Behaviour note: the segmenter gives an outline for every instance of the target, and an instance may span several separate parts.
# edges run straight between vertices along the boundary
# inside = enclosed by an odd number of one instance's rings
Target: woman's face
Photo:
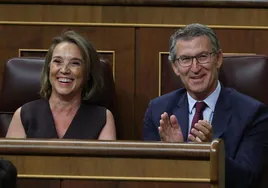
[[[81,97],[81,95],[85,81],[85,66],[80,50],[75,43],[63,42],[57,45],[54,49],[49,67],[50,67],[49,79],[52,86],[52,91],[51,95],[57,95],[61,97]]]

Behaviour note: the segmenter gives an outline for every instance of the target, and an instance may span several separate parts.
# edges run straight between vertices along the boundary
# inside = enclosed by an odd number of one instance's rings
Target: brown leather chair
[[[234,88],[239,91],[256,99],[263,102],[264,104],[268,105],[268,89],[267,85],[268,81],[268,57],[260,55],[236,55],[232,56],[225,56],[223,60],[223,64],[220,70],[219,75],[219,79],[224,87],[229,87]],[[161,73],[162,77],[161,80],[161,88],[162,94],[167,93],[173,90],[183,87],[182,83],[178,77],[174,74],[169,61],[168,63],[167,57],[162,57],[162,68]],[[258,187],[264,188],[268,187],[268,160],[267,158],[262,179],[262,184]]]
[[[23,58],[12,58],[5,64],[4,73],[1,91],[0,96],[0,137],[5,137],[8,127],[14,112],[18,108],[27,102],[35,100],[40,98],[39,92],[40,88],[40,80],[42,68],[44,62],[44,58]],[[110,64],[103,60],[101,60],[101,64],[103,68],[104,84],[104,88],[102,92],[95,95],[88,101],[85,102],[89,103],[97,104],[108,108],[115,116],[115,89],[112,70]]]

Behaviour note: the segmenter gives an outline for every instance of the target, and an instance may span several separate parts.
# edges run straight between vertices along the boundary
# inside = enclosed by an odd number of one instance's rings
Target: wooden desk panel
[[[90,187],[96,184],[100,184],[105,187],[127,187],[131,184],[133,188],[136,187],[153,187],[164,186],[172,187],[176,185],[194,187],[199,186],[224,187],[224,150],[222,141],[216,140],[211,143],[207,143],[197,144],[193,143],[189,144],[178,143],[144,142],[123,142],[115,141],[111,142],[99,141],[50,140],[24,140],[0,139],[0,156],[11,161],[17,167],[19,178],[31,180],[37,185],[40,180],[48,179],[62,180],[62,185],[67,186],[74,184],[82,187],[86,185]],[[51,185],[56,187],[56,184]]]
[[[105,157],[93,157],[87,156],[83,157],[79,156],[78,157],[72,156],[38,156],[18,155],[14,156],[10,155],[3,155],[4,158],[13,162],[19,170],[20,177],[40,177],[49,178],[53,177],[66,179],[70,178],[73,179],[103,179],[126,180],[141,180],[174,181],[188,181],[187,178],[194,181],[209,182],[210,170],[209,166],[210,161],[198,159],[194,160],[180,159],[182,160],[163,158],[159,159],[135,158]]]
[[[84,187],[91,188],[209,188],[211,184],[207,183],[196,183],[168,182],[161,182],[131,181],[99,181],[79,180],[63,180],[61,186],[61,188],[86,188]]]
[[[59,179],[23,179],[19,178],[17,182],[17,188],[62,188],[61,185],[61,180]]]

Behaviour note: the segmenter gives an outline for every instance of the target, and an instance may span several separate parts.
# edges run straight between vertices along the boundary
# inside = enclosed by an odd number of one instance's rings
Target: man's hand
[[[199,120],[190,131],[190,134],[188,136],[188,140],[194,142],[211,142],[213,137],[213,132],[212,125],[210,125],[208,121],[204,120]]]
[[[168,142],[182,142],[184,141],[183,136],[180,125],[179,124],[175,115],[171,115],[170,118],[169,118],[167,113],[165,111],[161,116],[160,122],[160,126],[158,127],[161,140],[161,141]]]

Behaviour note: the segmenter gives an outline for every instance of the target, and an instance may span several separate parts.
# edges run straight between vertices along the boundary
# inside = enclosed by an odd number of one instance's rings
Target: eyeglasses
[[[192,65],[193,63],[193,59],[195,58],[199,64],[206,64],[210,62],[211,55],[216,53],[214,52],[204,52],[206,53],[202,53],[195,56],[181,56],[176,59],[176,60],[179,64],[180,66],[184,67],[188,67]]]

